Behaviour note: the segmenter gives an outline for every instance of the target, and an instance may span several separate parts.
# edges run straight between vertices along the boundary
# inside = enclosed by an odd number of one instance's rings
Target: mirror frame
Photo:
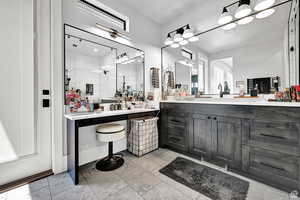
[[[164,96],[164,92],[163,81],[164,74],[163,57],[163,50],[167,48],[171,48],[170,45],[166,45],[161,48],[161,78],[161,91],[162,97]],[[285,0],[285,1],[278,3],[270,7],[260,11],[254,12],[249,15],[246,16],[246,17],[255,15],[258,13],[268,9],[278,7],[287,3],[291,3],[290,12],[289,10],[289,15],[291,15],[292,11],[293,0]],[[226,24],[216,26],[207,30],[197,33],[193,36],[200,36],[206,33],[213,31],[229,24],[235,22],[239,21],[241,19],[236,19]],[[299,74],[299,83],[297,84],[300,84],[300,66],[298,66]],[[288,28],[290,28],[290,24],[287,20]],[[290,41],[288,41],[289,48],[291,46]],[[291,65],[290,67],[290,62],[288,67],[290,72]],[[290,58],[290,51],[288,51],[288,55]],[[289,76],[289,83],[291,86],[290,81],[290,73]],[[180,48],[179,46],[178,50]]]
[[[125,46],[129,48],[136,49],[134,50],[143,52],[144,56],[143,65],[143,93],[144,99],[146,99],[145,94],[145,54],[144,50],[142,50],[133,46],[127,45],[108,38],[101,36],[96,34],[74,26],[69,24],[64,23],[64,26],[63,31],[64,29],[63,38],[63,78],[64,76],[63,83],[64,101],[64,105],[67,105],[66,102],[65,79],[66,81],[66,40],[65,36],[68,35],[72,36],[85,41],[93,43],[99,45],[107,47],[114,49],[116,49],[116,53],[118,53],[118,52],[117,48],[116,48],[98,43],[94,41],[89,40],[75,36],[66,33],[66,28],[68,27],[76,29],[83,32],[112,42],[118,44]],[[117,91],[117,84],[118,78],[117,80],[118,72],[118,65],[116,62],[116,93]]]

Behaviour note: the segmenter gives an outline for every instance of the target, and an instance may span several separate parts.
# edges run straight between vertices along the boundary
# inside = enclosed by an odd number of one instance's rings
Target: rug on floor
[[[194,162],[181,157],[177,157],[177,158],[165,167],[160,170],[160,174],[161,173],[186,186],[214,200],[244,200],[246,199],[249,186],[249,182],[242,180],[238,178],[222,172]]]

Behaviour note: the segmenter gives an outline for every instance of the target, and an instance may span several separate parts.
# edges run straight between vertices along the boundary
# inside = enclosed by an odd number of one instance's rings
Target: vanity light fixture
[[[188,44],[189,42],[187,40],[183,40],[178,43],[183,46]]]
[[[195,42],[199,40],[199,37],[195,36],[194,36],[190,38],[189,37],[188,41],[193,42]]]
[[[265,18],[271,15],[275,12],[275,9],[271,8],[272,9],[268,9],[261,12],[256,15],[256,18],[261,19]]]
[[[238,21],[237,23],[240,25],[244,25],[249,23],[253,21],[254,19],[254,17],[253,16],[249,16],[244,18],[243,18]]]
[[[184,36],[182,37],[186,39],[194,36],[194,34],[189,25],[189,23],[186,27],[186,30],[185,28],[184,32],[182,36]]]
[[[174,48],[178,48],[180,45],[178,43],[174,43],[170,45],[172,46],[170,47]]]
[[[183,40],[184,39],[181,32],[183,31],[179,29],[176,31],[176,33],[174,37],[174,42],[179,42]]]
[[[232,15],[229,13],[227,8],[225,7],[224,6],[222,14],[219,19],[218,22],[220,25],[221,25],[231,22],[233,19]]]
[[[237,1],[225,6],[223,9],[222,14],[219,18],[218,20],[218,24],[223,25],[221,29],[228,30],[235,28],[237,24],[240,25],[244,25],[250,23],[254,20],[254,15],[253,17],[254,14],[256,18],[261,19],[267,17],[271,15],[275,12],[274,6],[273,6],[276,1],[277,0],[255,0],[254,9],[257,12],[253,13],[252,14],[251,4],[251,0],[237,0]],[[230,13],[229,7],[237,6],[235,5],[238,4],[238,6],[236,10],[235,9],[235,13],[234,17],[237,19],[232,22],[233,18]]]
[[[250,6],[250,0],[240,0],[239,3],[238,9],[236,11],[234,17],[238,19],[242,18],[248,15],[252,12],[252,10]]]
[[[235,23],[231,23],[229,24],[228,24],[222,27],[222,29],[227,30],[229,30],[234,28],[238,25]]]
[[[194,42],[198,40],[199,39],[197,36],[196,37],[192,28],[189,24],[188,24],[168,33],[167,36],[166,41],[165,39],[164,43],[166,46],[170,46],[173,48],[177,48],[181,45],[183,46],[188,44],[190,42]],[[172,38],[173,35],[173,40]]]
[[[167,38],[164,43],[165,45],[169,45],[173,44],[173,40],[170,33],[169,32]]]
[[[275,0],[257,0],[257,1],[254,8],[255,11],[260,11],[268,8],[272,6],[273,4],[274,6]]]

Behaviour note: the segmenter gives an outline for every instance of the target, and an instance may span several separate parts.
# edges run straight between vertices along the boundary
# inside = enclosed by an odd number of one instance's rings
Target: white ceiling
[[[175,19],[185,14],[194,7],[200,5],[206,1],[207,3],[207,0],[116,0],[125,4],[134,9],[145,16],[151,19],[155,22],[162,25],[174,20]]]

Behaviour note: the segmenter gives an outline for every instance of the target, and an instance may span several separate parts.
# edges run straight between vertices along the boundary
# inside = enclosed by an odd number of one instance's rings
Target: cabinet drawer
[[[273,182],[278,184],[285,185],[289,187],[297,187],[299,179],[299,157],[292,156],[276,152],[268,151],[264,149],[254,148],[250,148],[249,157],[249,172],[250,174],[264,179],[268,182],[273,183]]]
[[[265,122],[253,121],[250,132],[250,145],[254,146],[258,146],[266,149],[280,152],[297,156],[299,155],[299,126],[297,123],[281,122]]]
[[[168,135],[168,145],[174,148],[181,150],[186,150],[187,147],[186,144],[185,138],[183,137],[172,135]]]

